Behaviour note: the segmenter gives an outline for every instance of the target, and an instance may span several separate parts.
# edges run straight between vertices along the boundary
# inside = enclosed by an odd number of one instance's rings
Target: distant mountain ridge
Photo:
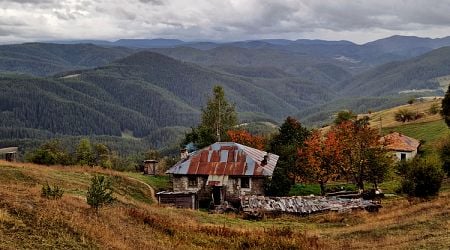
[[[0,45],[0,72],[18,73],[22,73],[41,76],[51,75],[60,72],[78,69],[83,69],[95,67],[107,64],[113,61],[131,54],[135,52],[129,48],[121,47],[106,48],[90,44],[71,44],[29,43],[14,45]]]

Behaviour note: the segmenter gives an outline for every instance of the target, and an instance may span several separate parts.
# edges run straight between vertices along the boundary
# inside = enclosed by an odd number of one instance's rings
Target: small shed
[[[144,165],[144,174],[151,175],[156,175],[157,169],[157,165],[158,161],[154,160],[145,160],[143,161]]]
[[[197,193],[195,192],[188,192],[190,191],[182,192],[177,192],[163,191],[156,194],[158,201],[159,204],[165,204],[177,207],[177,208],[198,209],[199,205]]]
[[[18,147],[10,147],[6,148],[0,148],[0,159],[6,160],[7,161],[12,162],[17,160]]]

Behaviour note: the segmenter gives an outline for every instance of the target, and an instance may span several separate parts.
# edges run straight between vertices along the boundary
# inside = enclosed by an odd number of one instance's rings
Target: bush
[[[395,116],[395,120],[401,122],[405,122],[413,120],[417,119],[416,118],[416,114],[413,112],[406,109],[402,109],[400,110],[394,114]]]
[[[60,187],[56,185],[52,187],[47,183],[42,187],[41,192],[41,197],[43,197],[49,199],[60,199],[62,196],[64,192]]]
[[[440,106],[436,103],[435,103],[431,105],[428,111],[430,114],[434,115],[439,113],[440,112],[439,107]]]
[[[426,197],[433,196],[437,195],[440,189],[444,175],[439,159],[430,157],[423,159],[418,159],[400,165],[405,168],[401,173],[403,175],[403,179],[401,183],[400,191],[410,196],[421,197]]]
[[[50,140],[43,144],[37,149],[33,152],[27,155],[27,161],[32,162],[37,164],[48,165],[58,165],[56,164],[65,165],[71,165],[73,162],[72,158],[65,148],[63,146],[59,140]]]
[[[111,183],[109,179],[104,176],[94,176],[91,180],[91,184],[88,190],[87,195],[87,202],[90,206],[96,210],[98,210],[101,206],[112,203],[114,199],[112,195]]]

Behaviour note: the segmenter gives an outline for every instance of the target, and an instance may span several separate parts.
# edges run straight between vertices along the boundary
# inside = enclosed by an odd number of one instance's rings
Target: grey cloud
[[[136,14],[134,13],[121,8],[116,8],[115,11],[115,16],[121,19],[131,20],[135,20],[136,18]]]
[[[140,0],[138,1],[145,4],[149,4],[150,3],[156,5],[162,5],[164,4],[162,0]]]
[[[450,1],[441,1],[431,4],[426,0],[356,0],[352,1],[326,0],[198,0],[194,2],[185,0],[100,0],[92,1],[44,0],[40,1],[26,0],[0,0],[0,27],[7,25],[18,27],[24,26],[28,29],[18,29],[16,36],[23,39],[34,36],[34,32],[46,37],[107,39],[128,38],[162,37],[199,40],[206,39],[242,40],[247,39],[278,37],[291,38],[300,38],[304,36],[321,37],[342,39],[343,34],[352,35],[346,39],[362,40],[367,39],[364,34],[371,32],[371,37],[395,34],[421,32],[420,34],[447,36],[450,31]],[[14,17],[22,22],[5,24],[5,20]],[[2,9],[7,10],[8,16],[2,19]],[[41,18],[46,22],[38,22],[35,18]]]
[[[59,19],[66,20],[76,19],[76,16],[73,14],[67,11],[62,11],[54,10],[53,12]]]
[[[0,3],[10,2],[15,3],[26,4],[41,4],[54,3],[57,1],[53,0],[1,0]]]

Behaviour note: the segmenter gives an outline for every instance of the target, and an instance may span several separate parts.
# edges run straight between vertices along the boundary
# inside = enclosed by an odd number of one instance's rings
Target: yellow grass
[[[286,215],[276,218],[268,218],[261,221],[246,221],[236,214],[222,215],[190,210],[161,207],[154,203],[144,202],[135,193],[143,192],[148,188],[141,183],[130,179],[125,174],[114,171],[81,167],[49,167],[18,163],[13,164],[0,162],[0,249],[28,248],[33,249],[46,248],[83,249],[87,248],[116,249],[284,249],[407,249],[415,248],[446,249],[450,246],[450,206],[448,189],[437,198],[430,201],[415,201],[411,203],[403,198],[384,200],[384,207],[379,213],[355,212],[347,214],[330,213],[301,217]],[[84,196],[92,174],[103,174],[115,177],[117,181],[128,188],[114,186],[119,192],[119,202],[101,209],[99,214],[95,214],[86,203]],[[66,192],[61,200],[48,200],[40,196],[40,188],[45,181],[62,186]]]
[[[434,104],[437,104],[440,109],[442,100],[440,97],[435,99],[425,100],[417,100],[412,104],[407,104],[399,106],[393,108],[371,113],[372,114],[363,114],[358,117],[369,116],[370,120],[370,125],[375,128],[383,127],[384,128],[400,126],[400,125],[407,124],[422,123],[434,121],[442,119],[439,113],[437,114],[430,114],[429,111],[430,107]],[[395,120],[395,113],[404,109],[414,112],[421,113],[425,115],[423,118],[414,121],[403,123]]]

